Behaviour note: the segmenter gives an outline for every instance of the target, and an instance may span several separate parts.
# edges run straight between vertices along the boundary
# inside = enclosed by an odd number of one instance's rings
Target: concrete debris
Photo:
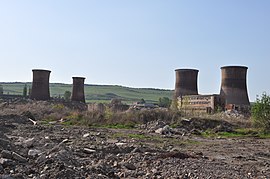
[[[12,159],[0,158],[0,163],[3,168],[12,167],[16,165],[15,161],[11,160]]]
[[[33,120],[30,118],[27,119],[33,123],[33,125],[37,125],[37,122]]]
[[[136,166],[130,163],[124,163],[123,166],[124,166],[129,170],[136,170]]]
[[[12,152],[11,151],[3,150],[2,149],[1,156],[4,158],[9,159],[13,159]]]
[[[30,149],[28,152],[28,156],[30,156],[34,157],[39,155],[43,153],[42,152],[41,150],[34,149]]]
[[[5,150],[4,149],[1,153],[1,154],[3,158],[15,160],[23,163],[27,162],[27,159],[19,154],[18,153]]]
[[[155,129],[155,133],[156,133],[164,135],[171,135],[172,133],[172,129],[167,125],[163,127],[156,130]]]
[[[145,128],[132,129],[128,130],[122,129],[113,129],[87,128],[75,126],[65,127],[61,124],[45,126],[39,125],[35,126],[26,119],[21,121],[11,120],[13,125],[6,125],[10,122],[10,118],[0,120],[0,143],[0,178],[31,178],[35,179],[50,178],[103,178],[107,179],[130,178],[137,178],[141,179],[148,178],[267,178],[270,174],[270,167],[269,162],[270,156],[268,146],[270,145],[270,141],[266,139],[252,138],[239,139],[239,138],[217,140],[189,134],[209,129],[220,131],[228,130],[231,126],[226,123],[213,121],[208,122],[203,120],[189,119],[189,121],[184,120],[185,126],[180,121],[173,129],[165,122],[160,121],[149,122]]]
[[[86,138],[90,136],[90,133],[87,133],[83,135],[83,138]]]
[[[83,152],[89,154],[96,153],[96,150],[85,148],[84,147]]]
[[[13,159],[18,161],[24,163],[28,161],[26,158],[15,152],[12,152],[12,155]]]

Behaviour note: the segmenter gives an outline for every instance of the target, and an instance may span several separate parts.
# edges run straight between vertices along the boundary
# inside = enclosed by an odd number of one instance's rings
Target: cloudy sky
[[[39,1],[35,0],[0,0],[0,82],[27,82],[32,80],[32,69],[46,69],[52,71],[50,82],[72,83],[72,76],[81,76],[86,77],[86,84],[113,84],[134,87],[143,87],[173,89],[175,78],[174,70],[180,68],[195,68],[199,70],[198,88],[201,94],[219,93],[221,75],[220,67],[227,65],[243,65],[248,67],[248,85],[250,100],[253,100],[264,91],[270,92],[270,32],[270,0],[264,0],[168,0],[56,0]]]

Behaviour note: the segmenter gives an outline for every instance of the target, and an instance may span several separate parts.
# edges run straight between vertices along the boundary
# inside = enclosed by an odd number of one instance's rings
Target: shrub
[[[254,123],[256,127],[260,127],[261,128],[265,131],[269,132],[270,130],[270,97],[265,91],[261,96],[261,98],[257,98],[255,103],[253,104],[251,112],[252,114],[253,123]]]
[[[172,100],[167,97],[161,97],[163,98],[159,98],[158,106],[159,105],[161,107],[169,108],[171,106],[172,102]]]

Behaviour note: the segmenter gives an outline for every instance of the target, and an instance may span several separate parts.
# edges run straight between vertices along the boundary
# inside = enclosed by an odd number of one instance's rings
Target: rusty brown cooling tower
[[[247,71],[248,68],[244,66],[223,66],[225,67],[221,67],[222,78],[220,94],[221,95],[225,98],[225,102],[226,104],[245,105],[250,105],[249,99],[248,96],[246,81]]]
[[[85,78],[81,77],[73,77],[73,86],[71,99],[72,101],[76,101],[85,103],[84,87],[84,82]]]
[[[49,83],[49,79],[51,71],[47,70],[35,69],[33,69],[33,77],[32,88],[31,92],[30,99],[41,100],[49,100],[50,98]]]
[[[175,70],[176,74],[175,90],[174,97],[176,98],[180,96],[189,95],[196,95],[198,94],[197,81],[198,74],[198,70],[194,69],[177,69]]]

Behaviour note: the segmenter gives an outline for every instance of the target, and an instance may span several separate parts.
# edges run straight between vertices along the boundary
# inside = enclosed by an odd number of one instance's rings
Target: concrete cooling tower
[[[175,89],[174,97],[176,98],[180,96],[189,95],[198,95],[198,90],[197,83],[198,73],[199,71],[195,69],[177,69],[175,70],[176,74]]]
[[[221,85],[220,95],[224,97],[226,105],[227,104],[233,104],[243,106],[250,105],[247,89],[246,81],[247,71],[248,68],[244,66],[223,66],[225,67],[221,67],[222,80]]]
[[[71,101],[74,101],[81,102],[85,103],[84,85],[84,82],[85,78],[83,77],[73,77],[73,85],[72,92]]]
[[[50,98],[49,83],[49,79],[51,71],[38,69],[33,69],[33,75],[32,88],[30,96],[30,99],[41,100],[49,100]]]

